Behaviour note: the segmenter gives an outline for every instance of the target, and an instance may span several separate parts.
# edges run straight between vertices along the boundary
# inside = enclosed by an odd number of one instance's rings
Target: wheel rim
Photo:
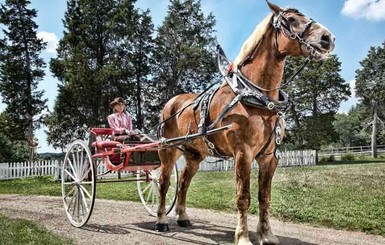
[[[69,147],[63,163],[61,177],[62,175],[62,193],[64,209],[68,219],[73,226],[80,227],[86,224],[92,212],[95,198],[95,171],[90,151],[85,142],[78,140],[72,143]]]
[[[157,215],[158,208],[160,201],[159,186],[160,168],[153,170],[149,171],[149,180],[148,182],[144,180],[139,180],[147,177],[144,171],[138,171],[137,176],[138,181],[137,182],[138,191],[141,201],[145,208],[149,213],[150,215],[155,216]],[[175,165],[170,177],[170,185],[168,191],[166,195],[166,214],[170,213],[174,206],[177,197],[178,181],[178,175],[177,166]]]

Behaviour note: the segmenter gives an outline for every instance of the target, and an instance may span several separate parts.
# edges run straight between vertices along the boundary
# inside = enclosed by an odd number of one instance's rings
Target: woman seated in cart
[[[118,141],[124,143],[136,142],[136,144],[140,143],[140,139],[138,133],[133,130],[133,126],[132,119],[131,115],[125,110],[126,106],[125,102],[122,97],[118,97],[111,101],[109,106],[113,109],[113,113],[107,117],[109,125],[113,130],[112,141]],[[140,163],[146,161],[155,162],[159,162],[158,152],[149,152],[145,153],[137,152],[132,152],[130,158],[130,163]],[[120,164],[124,159],[125,154],[116,154],[110,157],[110,159],[113,164]]]
[[[109,106],[113,109],[113,113],[107,117],[109,127],[113,129],[113,136],[112,140],[123,142],[126,140],[133,140],[131,136],[136,133],[133,130],[132,116],[125,110],[126,106],[125,102],[122,97],[118,97],[111,101]]]

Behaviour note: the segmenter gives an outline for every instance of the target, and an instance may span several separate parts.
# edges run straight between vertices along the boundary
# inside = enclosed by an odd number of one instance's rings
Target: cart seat
[[[96,135],[112,135],[114,130],[111,128],[92,128],[91,131]]]
[[[103,148],[116,148],[117,146],[122,144],[122,143],[117,141],[113,141],[107,140],[109,141],[96,141],[92,143],[92,147]]]

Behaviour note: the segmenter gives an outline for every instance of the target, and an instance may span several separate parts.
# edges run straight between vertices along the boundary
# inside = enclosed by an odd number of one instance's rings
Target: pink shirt
[[[110,128],[113,128],[114,130],[114,134],[121,134],[125,133],[125,130],[132,131],[133,131],[132,119],[129,113],[125,112],[121,112],[123,113],[114,113],[108,116],[107,118]]]

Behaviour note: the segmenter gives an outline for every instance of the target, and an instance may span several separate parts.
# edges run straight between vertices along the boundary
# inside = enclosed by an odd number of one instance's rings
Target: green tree
[[[383,111],[385,107],[385,41],[382,46],[374,47],[370,47],[367,57],[360,62],[361,67],[356,72],[356,95],[360,100],[363,108],[362,109],[363,113],[368,117],[372,118],[371,125],[372,132],[371,134],[372,156],[377,157],[376,149],[377,141],[380,133],[383,133],[383,125],[379,124],[384,119],[384,115]],[[382,126],[382,130],[381,131],[379,127]]]
[[[49,129],[48,134],[48,141],[55,147],[63,147],[75,138],[85,138],[88,128],[106,126],[106,116],[111,113],[108,103],[115,97],[120,96],[131,101],[135,101],[137,81],[144,82],[149,70],[144,65],[141,71],[137,71],[137,67],[146,62],[148,40],[151,30],[151,20],[147,12],[140,14],[138,10],[134,8],[134,0],[105,0],[101,1],[83,0],[68,0],[67,5],[67,10],[65,14],[64,25],[65,29],[63,38],[59,41],[58,57],[50,61],[51,72],[60,80],[59,91],[53,113],[46,120]]]
[[[0,115],[0,162],[16,162],[25,161],[28,157],[29,151],[28,147],[25,142],[25,140],[12,140],[7,136],[12,134],[14,126],[12,120],[7,112],[3,111]]]
[[[363,59],[360,63],[361,67],[356,72],[356,96],[361,100],[364,107],[370,111],[372,111],[373,100],[381,106],[385,106],[385,41],[382,46],[374,47],[370,47],[367,57]]]
[[[333,123],[334,130],[337,132],[339,138],[338,143],[341,146],[355,146],[364,145],[368,142],[365,139],[363,120],[360,113],[360,106],[356,106],[351,108],[347,114],[341,113],[335,115],[335,120]]]
[[[40,127],[42,121],[41,112],[47,108],[46,104],[47,100],[43,98],[44,90],[37,90],[38,82],[42,80],[45,75],[44,70],[46,64],[39,55],[46,45],[42,40],[37,38],[36,34],[37,26],[33,19],[37,17],[37,10],[27,8],[31,1],[25,0],[7,0],[1,5],[0,14],[0,23],[6,28],[2,30],[5,38],[1,40],[0,51],[0,92],[6,105],[6,111],[9,119],[12,123],[12,133],[7,134],[8,139],[14,142],[24,141],[24,144],[34,138],[34,130]]]
[[[130,98],[130,106],[127,108],[131,109],[131,114],[135,115],[136,121],[136,127],[141,130],[147,129],[146,125],[147,125],[145,116],[147,115],[148,103],[149,98],[147,89],[150,85],[151,65],[153,62],[154,41],[152,37],[154,30],[152,19],[149,10],[143,11],[145,12],[139,11],[135,12],[133,18],[132,17],[133,25],[137,27],[134,29],[128,44],[132,50],[129,54],[130,60],[132,63],[131,67],[133,68],[133,81],[135,82],[133,94]]]
[[[148,106],[158,121],[158,115],[166,101],[178,94],[183,93],[200,91],[217,78],[219,74],[217,69],[215,56],[216,38],[214,34],[215,18],[211,13],[207,16],[204,15],[201,7],[200,1],[192,0],[181,1],[179,0],[171,0],[166,17],[159,29],[155,41],[153,84],[154,85],[150,91],[152,95],[151,99],[152,103]]]
[[[310,148],[318,150],[322,145],[335,141],[338,137],[333,127],[334,115],[336,114],[341,102],[349,97],[351,93],[348,84],[340,77],[341,64],[336,56],[332,55],[329,59],[325,61],[321,67],[316,62],[311,62],[292,83],[288,85],[288,91],[291,101],[288,111],[288,142],[293,144],[298,148]],[[288,58],[284,80],[292,76],[303,62],[305,58]]]

